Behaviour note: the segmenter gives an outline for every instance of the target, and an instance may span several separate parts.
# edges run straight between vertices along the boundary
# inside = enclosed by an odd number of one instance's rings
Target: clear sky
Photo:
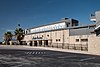
[[[0,0],[0,36],[1,38],[4,34],[4,32],[8,31],[12,31],[16,28],[17,24],[21,24],[21,27],[25,29],[26,28],[30,28],[32,27],[41,25],[46,24],[57,21],[61,20],[60,19],[65,17],[72,18],[79,20],[83,25],[86,24],[84,25],[89,24],[90,24],[94,23],[89,21],[90,15],[90,14],[95,12],[96,11],[100,10],[100,0]]]

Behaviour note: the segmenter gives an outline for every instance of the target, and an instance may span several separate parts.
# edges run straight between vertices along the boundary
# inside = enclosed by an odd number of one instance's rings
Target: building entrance
[[[39,46],[42,46],[42,40],[39,41]]]
[[[30,44],[31,47],[32,45],[32,41],[31,40],[29,44]]]
[[[37,46],[37,41],[34,41],[34,46]]]
[[[45,40],[44,42],[44,46],[48,46],[48,40]]]

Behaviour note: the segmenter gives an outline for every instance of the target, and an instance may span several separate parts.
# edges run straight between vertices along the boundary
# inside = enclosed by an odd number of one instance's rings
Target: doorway
[[[48,46],[48,40],[45,40],[44,42],[44,46]]]
[[[37,46],[37,41],[34,41],[34,46]]]
[[[42,46],[42,40],[39,41],[39,46]]]
[[[31,40],[29,44],[30,44],[31,47],[32,45],[32,41]]]

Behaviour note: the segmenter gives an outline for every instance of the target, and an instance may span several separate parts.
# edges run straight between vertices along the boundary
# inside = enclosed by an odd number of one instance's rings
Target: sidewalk
[[[56,51],[65,52],[76,53],[85,54],[96,55],[96,54],[94,54],[90,53],[87,51],[76,50],[66,49],[59,48],[47,47],[42,47],[36,46],[38,47],[33,46],[29,46],[21,45],[0,45],[2,47],[6,49],[7,47],[11,49],[18,49],[22,50],[20,49],[24,50],[22,49],[27,50],[49,50]],[[98,55],[99,55],[98,53],[97,56]]]
[[[34,50],[34,48],[47,50],[57,51],[64,52],[76,53],[85,54],[91,54],[89,53],[88,52],[88,51],[74,50],[68,49],[57,48],[49,47],[41,47],[37,46],[39,47],[29,46],[23,46],[21,47],[29,48],[33,48]],[[92,53],[92,55],[93,55],[93,54]]]
[[[84,54],[95,55],[100,56],[100,54],[94,54],[87,51],[76,50],[66,49],[59,48],[47,47],[41,47],[37,46],[39,47],[29,46],[22,46],[28,48],[33,48],[34,50],[34,48],[47,50],[57,51],[64,52],[75,53]]]

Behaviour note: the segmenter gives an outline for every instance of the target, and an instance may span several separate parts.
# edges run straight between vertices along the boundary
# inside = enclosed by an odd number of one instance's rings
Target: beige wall
[[[87,42],[82,42],[81,39],[88,39],[89,35],[78,35],[76,36],[69,36],[69,44],[87,44]],[[79,39],[79,42],[76,41],[76,39]]]
[[[24,39],[23,40],[23,41],[27,41],[32,40],[32,35],[25,35]]]
[[[96,36],[95,34],[87,35],[81,35],[73,36],[69,36],[69,30],[59,30],[55,31],[52,31],[40,33],[33,34],[29,35],[25,35],[25,36],[24,40],[27,41],[32,40],[33,37],[38,37],[36,36],[41,37],[43,36],[44,40],[45,38],[53,41],[49,41],[54,44],[51,45],[56,46],[60,46],[61,48],[62,44],[57,44],[59,45],[53,43],[66,43],[63,45],[67,46],[67,44],[88,44],[88,49],[87,53],[92,54],[100,55],[100,37]],[[88,39],[88,41],[86,42],[82,42],[81,39]],[[76,39],[79,39],[79,42],[76,41]],[[55,41],[58,39],[60,39],[60,41]]]
[[[62,43],[75,44],[87,44],[85,42],[81,42],[80,40],[83,39],[88,39],[88,35],[83,35],[73,36],[69,36],[69,30],[56,30],[58,31],[53,31],[47,32],[39,33],[28,35],[25,36],[24,40],[29,41],[27,40],[32,40],[33,37],[42,37],[43,35],[43,39],[51,39],[52,41],[52,43]],[[76,39],[80,39],[79,40],[79,42],[76,42]],[[57,41],[57,39],[60,39],[60,41]]]
[[[63,31],[52,31],[52,42],[55,43],[62,43],[63,41]],[[60,41],[55,41],[58,39],[60,39]]]
[[[64,34],[64,43],[69,43],[69,30],[63,30]]]
[[[94,34],[93,34],[89,36],[88,49],[89,53],[95,54],[99,54],[100,56],[100,37],[99,37]]]

